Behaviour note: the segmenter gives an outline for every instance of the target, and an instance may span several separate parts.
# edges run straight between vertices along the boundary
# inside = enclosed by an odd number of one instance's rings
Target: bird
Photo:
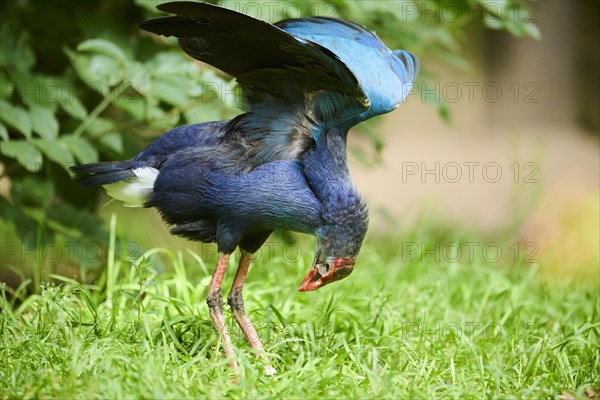
[[[245,312],[242,291],[253,255],[276,229],[315,235],[316,239],[314,262],[298,288],[300,292],[312,291],[347,277],[352,273],[368,227],[368,209],[351,180],[347,160],[347,135],[351,127],[374,116],[390,112],[406,100],[420,69],[419,58],[406,50],[390,50],[376,35],[357,23],[333,17],[292,18],[272,24],[236,11],[207,3],[187,1],[175,1],[158,5],[158,10],[171,14],[140,22],[139,28],[153,34],[177,38],[180,48],[191,57],[211,65],[236,79],[243,97],[243,112],[231,120],[206,122],[174,128],[160,137],[130,160],[93,163],[71,167],[76,180],[86,186],[103,186],[108,195],[130,207],[155,207],[174,234],[195,241],[217,244],[219,256],[208,290],[207,304],[224,352],[232,368],[237,369],[234,350],[225,321],[221,289],[231,254],[239,247],[240,257],[233,284],[227,298],[232,313],[252,349],[265,360],[266,375],[276,373],[252,324]]]

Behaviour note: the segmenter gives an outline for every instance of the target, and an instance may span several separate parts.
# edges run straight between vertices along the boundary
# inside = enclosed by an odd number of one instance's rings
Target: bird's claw
[[[265,375],[268,376],[273,376],[277,374],[277,373],[276,369],[272,366],[270,365],[266,365],[265,367],[264,365]]]

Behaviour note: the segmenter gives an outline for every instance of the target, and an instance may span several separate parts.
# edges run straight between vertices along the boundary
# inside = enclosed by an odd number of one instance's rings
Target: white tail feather
[[[144,167],[133,170],[135,177],[131,177],[124,180],[103,186],[109,196],[124,202],[124,206],[129,207],[141,207],[148,201],[153,189],[154,183],[159,173],[159,170],[151,167]]]

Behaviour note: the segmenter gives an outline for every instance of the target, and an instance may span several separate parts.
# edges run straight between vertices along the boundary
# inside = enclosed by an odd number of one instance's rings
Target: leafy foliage
[[[2,181],[11,184],[10,190],[1,190],[3,241],[17,240],[35,248],[62,238],[95,243],[103,232],[97,228],[102,224],[92,213],[98,198],[98,191],[81,190],[71,181],[68,167],[74,164],[131,157],[151,140],[176,125],[228,118],[237,113],[238,99],[235,83],[214,69],[190,59],[179,50],[175,40],[148,36],[136,29],[135,23],[156,14],[155,5],[163,1],[130,0],[85,2],[28,0],[17,2],[2,2],[0,22],[0,96],[0,160],[2,164]],[[376,31],[392,47],[409,49],[418,55],[437,56],[449,64],[463,67],[466,63],[460,54],[462,37],[469,23],[484,23],[493,29],[505,29],[516,35],[538,37],[539,33],[534,25],[527,21],[527,3],[515,1],[406,1],[388,2],[343,0],[306,2],[251,2],[227,1],[220,4],[269,21],[305,15],[337,16],[355,20]],[[377,150],[382,147],[381,139],[368,127],[363,132]],[[18,269],[25,264],[18,257],[5,262]],[[58,219],[54,216],[66,214],[71,217]],[[442,116],[447,112],[441,105]]]

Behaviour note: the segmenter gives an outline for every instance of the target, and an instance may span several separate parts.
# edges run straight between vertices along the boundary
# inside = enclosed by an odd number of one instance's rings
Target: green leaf
[[[191,102],[191,97],[187,94],[189,83],[185,77],[176,75],[167,76],[162,75],[160,76],[156,76],[153,81],[153,93],[160,99],[165,102],[174,106],[182,106]]]
[[[64,89],[59,79],[30,73],[21,71],[11,71],[10,76],[13,81],[21,99],[26,107],[35,104],[41,105],[53,111],[56,109],[56,102]]]
[[[2,196],[0,196],[0,215],[2,219],[1,221],[0,228],[4,228],[9,225],[13,225],[16,232],[19,238],[27,248],[30,248],[35,242],[36,231],[38,226],[35,220],[24,212],[24,208],[10,203]]]
[[[62,203],[55,204],[48,210],[47,215],[48,220],[51,220],[63,225],[67,225],[80,231],[80,236],[84,235],[87,241],[91,240],[99,242],[104,242],[108,234],[102,226],[102,220],[97,216],[84,209],[74,207],[66,203],[62,202]]]
[[[115,123],[111,120],[99,117],[92,121],[87,130],[89,133],[89,137],[99,142],[102,147],[120,154],[124,152],[124,147],[122,133],[116,131]]]
[[[120,154],[123,153],[124,148],[123,145],[123,140],[122,136],[118,133],[115,132],[104,135],[99,138],[99,142],[106,148],[114,151]]]
[[[145,65],[137,62],[130,64],[127,70],[127,78],[126,78],[133,90],[145,96],[149,95],[152,89],[151,79],[149,73],[146,69]]]
[[[7,141],[9,140],[9,137],[7,129],[4,124],[0,123],[0,139]]]
[[[0,67],[5,67],[9,65],[13,51],[12,44],[14,40],[13,32],[7,24],[0,25],[0,33],[3,39],[4,40],[0,40]]]
[[[82,52],[90,52],[104,55],[109,57],[117,61],[123,65],[123,66],[127,66],[128,60],[126,55],[118,46],[111,42],[103,39],[91,39],[83,42],[78,45],[77,51]]]
[[[111,87],[116,85],[122,81],[118,66],[113,59],[102,55],[96,55],[90,58],[89,57],[88,71],[94,79],[89,82],[93,82],[98,81]]]
[[[482,7],[488,14],[493,16],[496,18],[501,19],[501,17],[507,15],[506,11],[507,11],[510,4],[507,0],[486,0],[478,2]]]
[[[14,106],[9,103],[0,100],[0,120],[4,121],[8,125],[14,128],[21,133],[27,138],[31,138],[31,132],[32,128],[28,112],[23,108],[19,106]]]
[[[101,117],[96,118],[88,125],[87,130],[92,138],[93,138],[109,133],[115,129],[115,124],[112,120],[103,118]]]
[[[91,89],[103,95],[109,94],[110,88],[122,82],[123,68],[112,58],[101,54],[91,55],[77,53],[65,47],[64,51],[70,59],[75,70],[80,79]]]
[[[11,67],[11,66],[20,71],[26,72],[30,70],[35,63],[35,56],[28,44],[28,34],[25,32],[21,32],[18,37],[14,36],[15,32],[20,32],[7,24],[3,24],[0,28],[0,36],[3,40],[0,40],[0,66],[5,67]]]
[[[38,208],[47,208],[54,197],[55,192],[53,182],[43,179],[39,176],[31,176],[27,175],[21,179],[17,179],[12,182],[11,189],[11,198],[14,204]]]
[[[9,80],[1,71],[0,74],[0,99],[4,101],[8,101],[15,89],[15,87],[14,83]]]
[[[539,29],[536,24],[532,23],[523,23],[522,25],[523,35],[529,37],[530,37],[538,41],[542,40],[541,39],[541,33]]]
[[[41,152],[49,159],[53,161],[61,166],[68,171],[69,167],[74,165],[75,163],[74,159],[71,153],[65,144],[58,141],[49,140],[45,139],[36,139],[32,141]]]
[[[70,135],[64,135],[60,137],[60,141],[64,143],[75,157],[80,163],[87,163],[94,162],[98,161],[98,151],[85,139],[81,137],[77,137]]]
[[[190,107],[184,111],[185,120],[189,123],[196,123],[199,121],[208,121],[221,119],[222,114],[222,110],[218,107],[213,104],[208,103],[198,103],[200,104]]]
[[[36,60],[34,53],[28,45],[28,37],[26,33],[22,33],[19,37],[16,44],[16,50],[13,56],[13,61],[18,70],[25,71],[29,71],[34,65]]]
[[[54,139],[58,136],[59,128],[59,123],[51,109],[36,104],[32,104],[29,113],[31,120],[33,131],[37,133],[42,137],[46,139]]]
[[[174,112],[170,113],[163,113],[163,116],[149,120],[149,127],[151,128],[158,129],[166,131],[175,127],[179,121],[181,116],[179,112]]]
[[[438,113],[440,117],[444,122],[449,123],[451,122],[450,113],[450,112],[447,105],[444,101],[440,101],[442,102],[437,103],[438,109]]]
[[[535,24],[531,23],[515,23],[511,21],[506,21],[503,25],[509,32],[515,36],[520,37],[530,37],[536,40],[541,40],[541,34],[539,30]]]
[[[115,105],[131,114],[137,120],[147,121],[152,128],[169,129],[175,126],[178,122],[180,117],[179,113],[166,113],[162,108],[150,104],[140,97],[141,98],[126,98],[114,104]]]
[[[150,12],[154,15],[158,15],[157,9],[156,7],[160,4],[164,4],[164,0],[134,0],[134,3],[138,6],[143,8]]]
[[[158,53],[155,55],[144,64],[151,70],[153,75],[163,75],[167,76],[172,75],[181,75],[186,73],[189,69],[194,68],[197,73],[198,68],[197,65],[192,62],[180,51],[164,51]]]
[[[11,141],[6,141],[0,142],[0,151],[7,156],[15,159],[30,172],[36,172],[40,170],[43,162],[42,154],[38,151],[32,143],[22,140],[15,140]]]
[[[59,103],[62,109],[70,115],[75,118],[79,120],[83,120],[88,114],[86,109],[84,105],[80,101],[77,97],[73,96],[61,96]]]

